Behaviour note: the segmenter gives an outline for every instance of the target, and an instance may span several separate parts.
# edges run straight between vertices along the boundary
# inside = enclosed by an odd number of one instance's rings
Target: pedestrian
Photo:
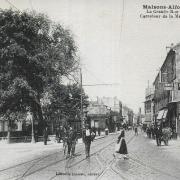
[[[47,145],[48,133],[48,128],[46,126],[43,132],[44,144],[45,145]]]
[[[34,133],[35,135],[35,142],[38,142],[38,130],[36,128]]]
[[[83,136],[83,141],[85,145],[85,150],[86,158],[90,157],[90,149],[91,141],[93,141],[95,137],[95,135],[92,131],[89,124],[87,124],[86,123],[85,128],[83,131],[83,135],[82,138]]]
[[[96,129],[97,128],[93,127],[91,129],[94,134],[95,132],[95,137],[96,135]]]
[[[153,126],[152,124],[151,129],[152,138],[155,139],[155,138],[154,125]]]
[[[150,127],[147,127],[146,131],[148,139],[149,138],[151,138],[151,132]]]
[[[155,133],[157,146],[161,146],[162,130],[160,126],[161,125],[158,125],[155,129]]]
[[[135,135],[138,135],[138,130],[137,126],[135,126],[134,131],[135,131]]]
[[[128,153],[127,147],[125,139],[125,129],[123,129],[120,134],[117,141],[118,149],[116,149],[116,153],[118,153],[122,155],[124,159],[128,159],[127,155]]]
[[[68,154],[67,153],[67,149],[68,145],[67,146],[68,136],[68,131],[65,127],[64,129],[64,133],[63,140],[63,145],[64,155]]]
[[[63,138],[65,135],[65,130],[62,125],[61,127],[60,125],[59,134],[59,144],[62,140],[63,142]]]
[[[61,143],[60,142],[59,130],[59,126],[56,130],[56,139],[57,143]]]
[[[71,127],[70,126],[68,133],[67,143],[68,147],[68,151],[67,158],[70,157],[74,156],[75,154],[75,148],[77,140],[77,134],[75,130],[76,129],[74,129]]]
[[[98,134],[100,137],[101,134],[101,130],[99,126],[98,128]]]

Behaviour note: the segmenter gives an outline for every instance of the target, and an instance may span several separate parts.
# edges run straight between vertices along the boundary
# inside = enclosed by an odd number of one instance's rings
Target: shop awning
[[[162,109],[164,110],[160,110],[158,113],[157,120],[164,119],[165,119],[167,115],[168,109]]]
[[[163,119],[165,119],[167,117],[168,109],[166,109],[164,110]]]
[[[164,110],[162,110],[158,112],[157,120],[158,118],[158,120],[162,119],[164,112]]]

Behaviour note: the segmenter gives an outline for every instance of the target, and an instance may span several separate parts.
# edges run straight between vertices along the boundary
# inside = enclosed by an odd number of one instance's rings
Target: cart
[[[164,145],[168,146],[168,142],[171,136],[172,132],[171,133],[171,128],[163,128],[162,130],[162,134],[161,141],[165,142],[164,143]]]

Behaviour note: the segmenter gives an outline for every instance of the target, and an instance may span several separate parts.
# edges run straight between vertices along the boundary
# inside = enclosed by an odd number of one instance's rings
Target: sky
[[[180,42],[180,19],[170,19],[140,18],[140,14],[144,13],[143,5],[180,5],[180,0],[105,0],[8,0],[20,10],[37,10],[35,11],[46,13],[53,21],[61,23],[64,27],[71,30],[78,48],[78,53],[80,57],[82,66],[83,83],[84,85],[91,84],[113,84],[104,86],[100,85],[94,86],[84,86],[85,91],[92,101],[98,96],[101,97],[112,97],[117,96],[121,101],[136,112],[138,111],[139,107],[144,107],[145,95],[145,89],[148,85],[148,80],[151,85],[154,81],[159,69],[164,61],[168,51],[167,52],[166,46],[170,46],[171,42],[175,44]],[[6,8],[13,7],[7,0],[0,0],[0,7],[4,9]],[[124,3],[124,12],[123,9],[123,1]]]

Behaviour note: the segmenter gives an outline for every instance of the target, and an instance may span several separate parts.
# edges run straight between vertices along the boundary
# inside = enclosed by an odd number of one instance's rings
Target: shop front
[[[159,110],[157,115],[155,125],[158,126],[156,125],[161,125],[163,129],[163,127],[168,127],[168,117],[167,119],[168,112],[168,108],[164,108],[160,110]]]

